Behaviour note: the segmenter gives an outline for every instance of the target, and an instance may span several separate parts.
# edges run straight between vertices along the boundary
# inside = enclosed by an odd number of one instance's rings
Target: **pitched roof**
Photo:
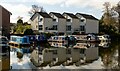
[[[72,18],[74,18],[78,19],[79,18],[75,15],[71,13],[67,13],[65,12],[62,14],[67,14],[68,15]]]
[[[49,16],[50,15],[45,12],[37,12],[29,19],[34,20],[35,17],[36,19],[36,16],[40,15],[45,18],[52,18]]]
[[[0,7],[4,9],[6,11],[11,15],[13,14],[1,5],[0,6]]]
[[[98,20],[98,19],[91,15],[79,13],[76,13],[83,16],[84,18],[89,19]]]
[[[48,13],[44,12],[38,12],[42,17],[47,18],[51,18]]]
[[[56,17],[61,18],[66,18],[64,16],[59,13],[54,12],[50,12],[51,15],[51,13],[54,14]]]

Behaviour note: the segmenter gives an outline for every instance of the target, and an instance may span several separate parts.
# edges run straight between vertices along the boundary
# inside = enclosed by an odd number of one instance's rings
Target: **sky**
[[[25,22],[29,20],[30,18],[29,13],[28,15],[28,11],[30,11],[32,7],[32,5],[37,5],[42,6],[45,10],[45,11],[49,13],[50,12],[57,12],[62,14],[64,12],[72,13],[74,14],[79,13],[83,13],[92,15],[99,19],[100,19],[103,13],[104,8],[103,4],[105,3],[103,2],[109,2],[111,3],[111,7],[112,6],[116,5],[119,1],[120,0],[0,0],[0,5],[1,5],[13,14],[11,15],[10,19],[10,22],[14,23],[18,22],[17,21],[18,16],[23,17],[23,21]]]

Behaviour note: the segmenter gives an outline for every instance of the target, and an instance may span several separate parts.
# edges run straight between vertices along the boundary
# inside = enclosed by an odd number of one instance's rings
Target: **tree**
[[[23,17],[18,16],[17,20],[18,18],[17,23],[18,24],[23,24],[23,19],[22,21]]]
[[[23,34],[26,29],[31,29],[31,25],[30,25],[26,22],[24,22],[24,24],[22,19],[18,19],[17,24],[14,29],[16,35],[17,34]]]
[[[26,29],[24,32],[25,35],[32,35],[33,34],[33,30],[31,29]]]
[[[118,23],[119,21],[118,26],[119,32],[120,34],[120,0],[117,5],[113,7],[113,10],[117,12],[119,14],[118,19]]]
[[[114,21],[112,17],[112,15],[111,4],[108,2],[106,2],[103,4],[104,8],[103,20],[105,25],[112,25],[112,24]]]
[[[34,13],[39,12],[45,12],[44,8],[41,6],[36,5],[32,5],[32,9],[29,11],[28,12],[28,13],[31,17]]]
[[[103,10],[104,13],[100,21],[99,20],[100,28],[100,33],[113,34],[115,34],[117,30],[116,26],[117,22],[115,18],[113,17],[113,13],[114,13],[112,8],[109,2],[106,2],[103,4],[104,8],[104,12]]]

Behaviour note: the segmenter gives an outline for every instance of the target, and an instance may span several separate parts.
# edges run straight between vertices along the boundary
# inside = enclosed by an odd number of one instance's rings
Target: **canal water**
[[[75,48],[75,50],[84,49],[86,50],[85,55],[83,51],[80,52],[84,54],[83,59],[85,58],[86,60],[82,62],[78,65],[74,64],[75,63],[68,65],[62,65],[64,64],[50,66],[49,64],[46,66],[37,67],[35,66],[34,65],[30,60],[31,53],[24,53],[22,58],[21,59],[17,57],[17,53],[15,49],[11,48],[10,57],[10,65],[12,69],[119,69],[120,67],[120,56],[119,58],[120,51],[119,53],[120,47],[120,42],[108,42],[92,43],[71,43],[67,44],[61,43],[51,42],[47,42],[49,43],[39,43],[41,44],[34,46],[37,47],[39,50],[40,48],[41,54],[42,52],[45,48],[54,49],[54,48],[59,50],[61,48],[70,49]],[[75,52],[77,52],[77,51],[73,51],[70,53],[73,53],[73,56],[71,55],[70,57],[73,59],[75,59],[74,56],[77,56],[76,58],[77,59],[78,56],[79,58],[80,57],[79,54],[74,55]],[[62,58],[64,57],[64,53],[61,57]],[[63,51],[60,52],[63,53]]]

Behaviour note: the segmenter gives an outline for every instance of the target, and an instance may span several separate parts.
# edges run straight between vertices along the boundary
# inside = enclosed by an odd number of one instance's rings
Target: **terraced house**
[[[79,18],[80,22],[80,33],[99,33],[99,23],[98,19],[91,15],[84,14],[80,13],[78,13],[75,15]]]
[[[78,33],[80,34],[85,33],[83,34],[92,33],[99,33],[99,25],[98,18],[97,20],[94,16],[85,14],[78,13],[74,15],[75,14],[63,12],[65,13],[62,14],[54,12],[50,12],[49,14],[45,12],[38,12],[34,14],[31,18],[31,25],[33,30],[36,31],[40,32],[41,33],[46,32],[58,34],[69,34]]]
[[[61,34],[67,33],[66,32],[66,20],[64,16],[59,13],[51,12],[49,14],[53,19],[53,27],[56,33]]]

